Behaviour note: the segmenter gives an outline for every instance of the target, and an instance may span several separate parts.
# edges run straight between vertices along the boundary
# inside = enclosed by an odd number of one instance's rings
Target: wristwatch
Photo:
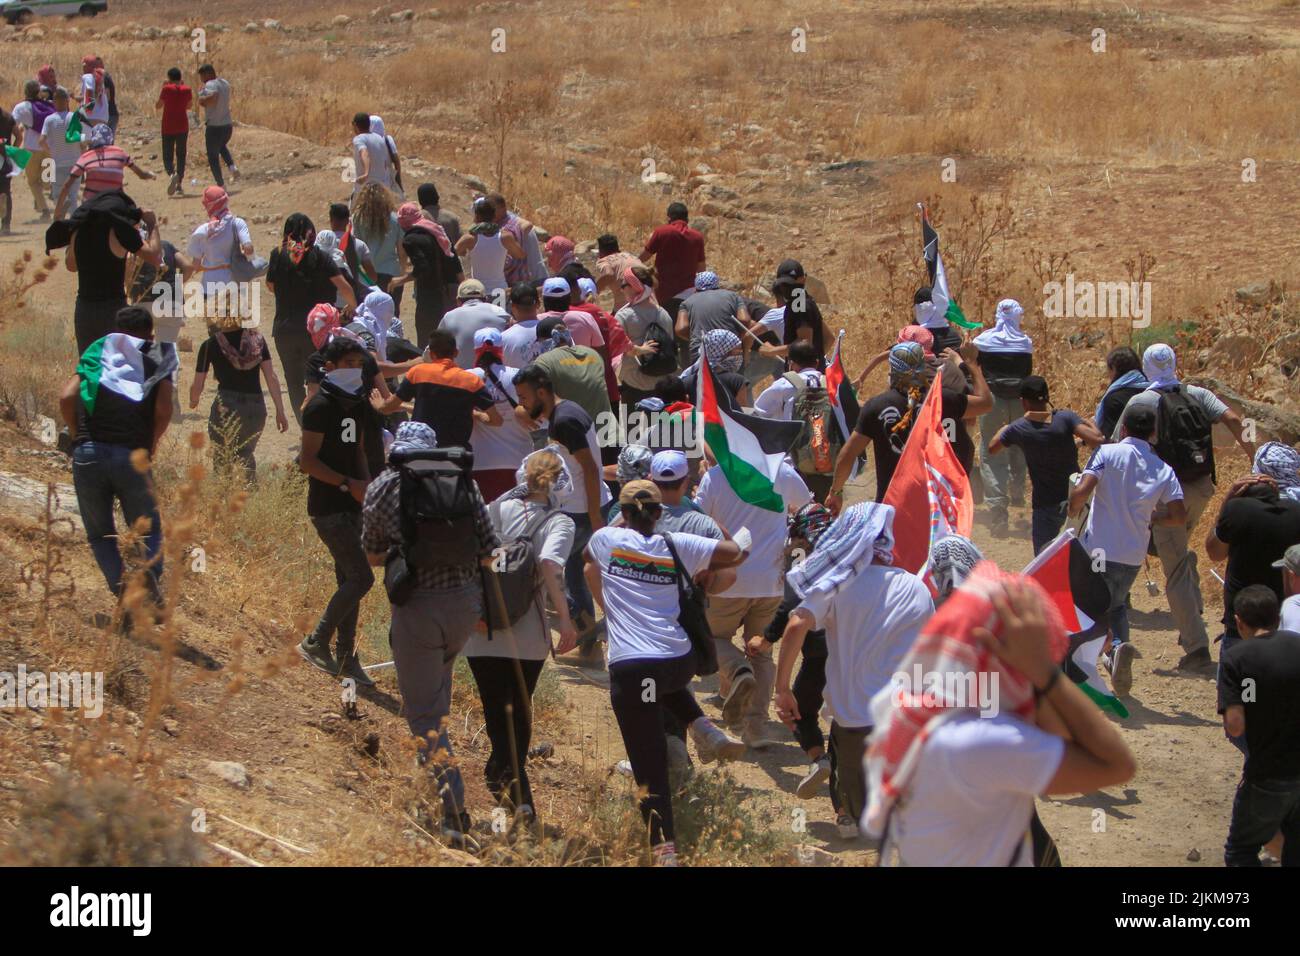
[[[350,485],[349,480],[345,478],[338,487],[341,492],[350,494]]]

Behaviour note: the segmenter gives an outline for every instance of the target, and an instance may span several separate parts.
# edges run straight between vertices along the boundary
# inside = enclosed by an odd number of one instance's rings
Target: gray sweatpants
[[[421,754],[421,762],[431,763],[445,812],[456,817],[464,808],[464,789],[460,771],[449,763],[452,747],[444,724],[450,710],[452,690],[453,661],[465,646],[481,614],[481,591],[475,584],[461,589],[449,590],[415,590],[403,605],[392,607],[391,642],[397,680],[403,703],[403,711],[412,735],[430,743]]]
[[[981,438],[980,471],[984,487],[985,502],[991,510],[1005,513],[1008,508],[1012,490],[1022,497],[1026,484],[1026,464],[1022,450],[1015,447],[1005,448],[998,456],[989,455],[989,444],[1001,428],[1021,417],[1024,411],[1020,400],[994,397],[992,409],[979,417]]]

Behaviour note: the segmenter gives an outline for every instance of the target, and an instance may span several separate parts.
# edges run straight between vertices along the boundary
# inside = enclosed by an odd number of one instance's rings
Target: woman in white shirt
[[[229,198],[223,187],[213,185],[206,188],[202,194],[201,200],[208,219],[196,228],[189,239],[187,252],[200,272],[208,307],[217,311],[208,313],[210,317],[229,314],[229,308],[234,305],[231,294],[233,278],[230,267],[236,244],[245,257],[251,258],[255,252],[250,230],[245,220],[232,214],[229,209]],[[242,295],[236,301],[248,303],[247,295]]]
[[[456,242],[455,253],[463,258],[468,257],[470,276],[482,282],[489,295],[508,286],[505,274],[506,256],[521,260],[525,255],[523,248],[511,233],[502,229],[494,220],[496,212],[492,203],[482,196],[474,201],[473,208],[476,223]]]
[[[520,411],[519,397],[512,382],[519,369],[504,365],[501,331],[491,328],[481,328],[474,333],[474,366],[469,370],[484,381],[484,389],[492,397],[501,416],[501,422],[493,426],[475,416],[471,438],[474,461],[473,475],[485,502],[490,503],[516,486],[516,466],[533,452],[534,421],[524,412]]]

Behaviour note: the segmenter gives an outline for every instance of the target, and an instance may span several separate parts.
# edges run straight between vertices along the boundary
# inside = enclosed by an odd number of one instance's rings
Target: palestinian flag
[[[4,147],[5,153],[14,167],[14,170],[9,173],[10,177],[15,176],[21,171],[25,169],[32,156],[31,151],[6,144]]]
[[[117,331],[97,340],[82,354],[77,370],[80,381],[80,396],[88,414],[94,414],[97,404],[107,391],[131,403],[140,403],[160,381],[175,374],[179,365],[175,345],[146,341]]]
[[[847,443],[857,423],[860,413],[860,408],[857,396],[842,363],[841,347],[845,332],[841,330],[836,340],[831,360],[827,367],[825,375],[827,392],[842,443]],[[860,460],[854,459],[852,477],[857,475]]]
[[[1130,714],[1099,673],[1096,662],[1107,633],[1105,622],[1110,601],[1109,590],[1101,576],[1092,570],[1091,559],[1071,529],[1066,529],[1025,568],[1024,573],[1042,585],[1058,608],[1069,635],[1069,648],[1063,665],[1067,676],[1103,709],[1125,719]]]
[[[937,311],[942,311],[947,321],[966,329],[983,329],[982,323],[968,321],[958,304],[952,300],[949,292],[945,269],[939,251],[937,234],[930,224],[923,204],[918,204],[921,214],[923,245],[923,254],[926,264],[929,281],[932,291],[931,300]]]
[[[79,110],[72,113],[69,119],[65,134],[65,142],[70,143],[80,143],[83,137],[82,132],[82,125],[83,119],[82,114]]]
[[[742,501],[765,510],[782,513],[786,510],[784,499],[774,488],[779,468],[804,427],[804,422],[770,420],[741,413],[735,406],[728,392],[718,381],[706,356],[701,354],[696,406],[703,420],[704,439],[730,487]]]

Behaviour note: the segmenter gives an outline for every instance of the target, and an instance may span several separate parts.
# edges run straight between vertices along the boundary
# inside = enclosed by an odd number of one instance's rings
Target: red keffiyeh
[[[404,230],[419,229],[425,231],[434,236],[445,255],[450,256],[452,253],[450,241],[442,227],[437,223],[424,218],[421,208],[414,203],[405,203],[398,209],[397,214],[399,226]]]

